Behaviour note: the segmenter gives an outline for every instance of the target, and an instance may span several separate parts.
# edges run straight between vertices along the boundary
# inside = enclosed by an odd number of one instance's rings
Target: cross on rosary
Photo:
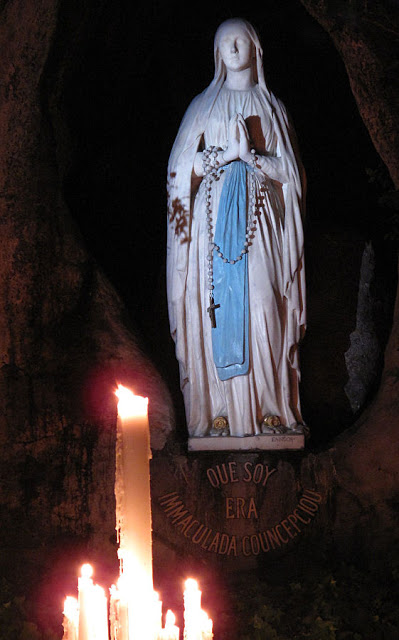
[[[220,304],[216,304],[215,305],[213,296],[211,294],[210,299],[210,305],[207,309],[211,322],[211,324],[212,328],[216,328],[216,322],[215,309],[220,308]]]

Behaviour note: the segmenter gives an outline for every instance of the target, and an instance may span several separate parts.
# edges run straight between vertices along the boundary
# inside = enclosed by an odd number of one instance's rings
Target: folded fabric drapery
[[[215,310],[216,327],[212,329],[212,337],[213,355],[219,378],[224,381],[235,376],[247,374],[249,366],[248,343],[248,258],[246,253],[242,255],[242,259],[233,264],[229,262],[235,260],[245,246],[247,226],[247,166],[245,162],[238,160],[233,162],[225,168],[226,173],[220,200],[215,231],[214,243],[220,248],[219,250],[228,261],[224,262],[218,255],[218,250],[214,250],[213,266],[214,286],[214,299],[220,306]]]

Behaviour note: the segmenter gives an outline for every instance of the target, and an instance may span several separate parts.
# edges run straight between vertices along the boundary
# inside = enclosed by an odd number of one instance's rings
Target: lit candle
[[[201,621],[201,592],[198,588],[198,582],[192,579],[188,579],[185,583],[184,598],[184,640],[202,640]]]
[[[63,640],[78,640],[78,634],[77,636],[78,628],[78,603],[77,599],[71,596],[67,596],[64,602],[64,606],[63,615],[64,615],[63,624],[64,632],[63,636]]]
[[[153,617],[152,537],[150,481],[150,469],[149,462],[151,455],[148,416],[148,399],[136,396],[127,388],[119,384],[116,393],[118,400],[118,431],[115,491],[117,510],[117,527],[120,543],[119,556],[121,560],[123,578],[125,582],[128,612],[128,640],[154,640],[152,623]]]
[[[162,640],[179,640],[179,628],[175,624],[176,619],[174,613],[169,609],[166,614],[165,627],[162,632],[161,636]]]
[[[108,620],[107,601],[104,590],[99,585],[94,585],[92,580],[93,568],[88,564],[84,564],[81,569],[81,575],[78,579],[78,610],[79,614],[78,633],[79,640],[108,640]]]
[[[110,622],[111,640],[128,640],[128,623],[127,598],[126,589],[124,585],[124,577],[123,575],[118,578],[117,586],[112,585],[110,589]]]
[[[78,636],[79,640],[91,640],[90,627],[91,599],[91,594],[93,586],[93,582],[92,578],[93,572],[93,567],[89,564],[84,564],[81,568],[81,575],[78,579],[78,601],[79,615]]]
[[[212,619],[209,618],[207,614],[203,609],[201,612],[201,631],[202,635],[201,636],[202,640],[212,640],[213,636],[213,623]]]
[[[108,627],[108,607],[104,589],[98,585],[94,585],[92,592],[92,600],[93,614],[90,619],[92,638],[94,640],[109,640]]]
[[[110,634],[110,640],[118,640],[118,635],[119,617],[118,613],[119,593],[117,587],[113,584],[110,589],[110,607],[109,612]]]

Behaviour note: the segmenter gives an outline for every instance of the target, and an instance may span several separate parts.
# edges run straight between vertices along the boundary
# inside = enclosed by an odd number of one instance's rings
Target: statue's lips
[[[242,62],[241,61],[239,55],[235,54],[231,54],[227,59],[230,64],[234,64]]]

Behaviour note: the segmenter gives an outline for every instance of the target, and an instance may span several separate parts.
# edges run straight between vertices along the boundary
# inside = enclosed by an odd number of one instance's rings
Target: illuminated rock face
[[[64,172],[65,149],[56,146],[47,103],[56,99],[56,91],[50,96],[50,83],[45,71],[57,72],[55,60],[69,56],[68,39],[63,40],[65,50],[57,50],[56,27],[60,10],[57,3],[45,0],[26,3],[22,16],[17,2],[3,9],[0,29],[1,129],[0,188],[0,287],[1,403],[0,418],[1,468],[0,511],[2,522],[2,546],[10,531],[19,530],[13,542],[20,547],[44,545],[48,541],[69,533],[94,542],[109,541],[115,528],[114,481],[114,445],[116,426],[116,405],[113,394],[117,380],[129,382],[137,392],[150,398],[150,417],[153,448],[162,448],[173,424],[171,404],[165,385],[123,320],[126,311],[121,300],[87,252],[63,200],[61,185]]]

